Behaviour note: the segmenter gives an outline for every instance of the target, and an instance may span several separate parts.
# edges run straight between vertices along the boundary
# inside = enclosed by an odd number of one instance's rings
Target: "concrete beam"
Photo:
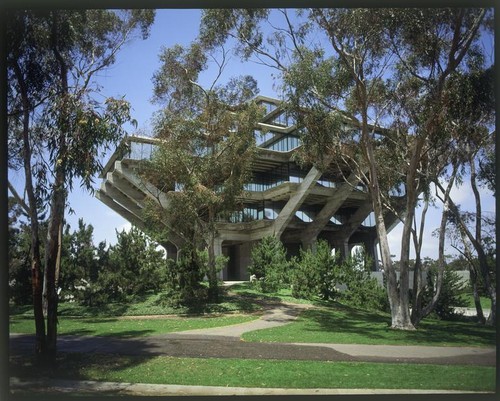
[[[145,225],[143,220],[128,210],[124,207],[114,201],[113,198],[108,195],[101,190],[97,190],[95,195],[97,199],[98,199],[122,217],[143,231],[145,231]]]
[[[328,223],[333,215],[337,212],[342,205],[347,199],[353,190],[355,185],[359,182],[359,180],[356,174],[352,173],[344,184],[334,192],[334,193],[314,219],[307,227],[303,233],[302,241],[303,245],[308,246],[315,240],[317,236],[324,228]]]
[[[123,162],[117,161],[115,164],[115,170],[118,174],[124,178],[150,198],[160,203],[161,206],[165,208],[167,207],[169,202],[165,194],[160,190],[150,183],[140,179],[134,171],[124,166]]]
[[[144,193],[131,184],[118,173],[114,172],[112,173],[107,173],[106,178],[106,182],[108,182],[132,199],[138,202],[142,201],[147,197]]]
[[[109,198],[113,199],[114,202],[119,204],[128,211],[134,215],[139,219],[142,220],[142,208],[134,201],[129,198],[116,188],[115,188],[109,183],[103,183],[100,189],[100,193],[107,195]]]
[[[322,172],[313,166],[308,173],[297,189],[297,191],[292,195],[275,220],[273,226],[274,233],[278,238],[280,238],[286,227],[316,184],[316,181],[322,176]]]
[[[106,181],[101,184],[100,190],[109,196],[115,201],[119,203],[138,217],[142,219],[142,207],[134,200],[129,197],[109,182]]]

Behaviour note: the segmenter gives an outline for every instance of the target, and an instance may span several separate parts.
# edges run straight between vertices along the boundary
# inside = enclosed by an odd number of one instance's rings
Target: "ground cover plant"
[[[61,353],[58,359],[58,366],[51,375],[61,379],[71,379],[162,384],[279,388],[379,388],[396,389],[401,388],[476,391],[495,391],[495,367],[430,365],[422,364],[391,364],[351,362],[261,360],[252,359],[182,358],[162,356],[153,357],[68,353]],[[38,373],[33,367],[32,362],[25,358],[11,358],[10,371],[12,376],[23,377],[36,377]]]

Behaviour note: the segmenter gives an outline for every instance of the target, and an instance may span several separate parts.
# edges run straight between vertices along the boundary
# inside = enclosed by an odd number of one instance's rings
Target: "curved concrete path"
[[[240,338],[242,334],[252,331],[271,328],[281,326],[289,323],[296,319],[299,314],[305,309],[309,309],[312,305],[304,304],[298,304],[282,303],[280,304],[272,304],[273,306],[267,308],[259,319],[244,323],[214,328],[189,330],[187,331],[176,332],[176,334],[219,336]]]
[[[58,340],[58,350],[66,352],[118,353],[132,355],[166,355],[178,357],[227,358],[344,361],[367,361],[391,363],[418,363],[496,366],[496,347],[452,347],[347,344],[312,343],[281,343],[247,342],[240,340],[241,335],[246,332],[285,325],[296,319],[300,312],[311,307],[311,305],[280,303],[270,305],[260,318],[249,322],[222,327],[184,331],[160,335],[129,338],[90,336],[59,335]],[[33,336],[12,334],[10,338],[11,352],[20,353],[31,351],[33,342]]]

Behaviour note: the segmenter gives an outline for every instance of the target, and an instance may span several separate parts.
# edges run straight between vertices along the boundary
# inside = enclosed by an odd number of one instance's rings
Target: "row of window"
[[[286,152],[296,148],[300,145],[300,140],[298,137],[292,136],[284,136],[284,137],[268,146],[267,145],[267,149],[269,149],[277,151]]]
[[[258,220],[272,220],[277,219],[278,213],[274,208],[266,207],[257,207],[246,207],[241,211],[231,213],[228,219],[222,219],[232,223],[247,222]],[[309,223],[313,221],[315,213],[308,211],[299,210],[295,214],[295,216],[304,222]],[[338,214],[335,214],[329,221],[335,224],[340,225],[345,224],[347,220],[347,216]],[[365,227],[375,227],[373,211],[362,223],[361,225]]]
[[[146,143],[130,141],[128,147],[128,149],[123,157],[135,160],[142,160],[151,159],[154,152],[157,146],[150,143]]]

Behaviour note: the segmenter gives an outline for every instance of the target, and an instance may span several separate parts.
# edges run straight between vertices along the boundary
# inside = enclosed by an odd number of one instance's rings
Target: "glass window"
[[[283,137],[269,146],[268,149],[284,152],[294,149],[300,145],[300,141],[298,137],[288,135],[288,136]]]
[[[375,219],[374,212],[371,212],[367,218],[362,222],[362,226],[369,227],[374,227],[375,225]]]

